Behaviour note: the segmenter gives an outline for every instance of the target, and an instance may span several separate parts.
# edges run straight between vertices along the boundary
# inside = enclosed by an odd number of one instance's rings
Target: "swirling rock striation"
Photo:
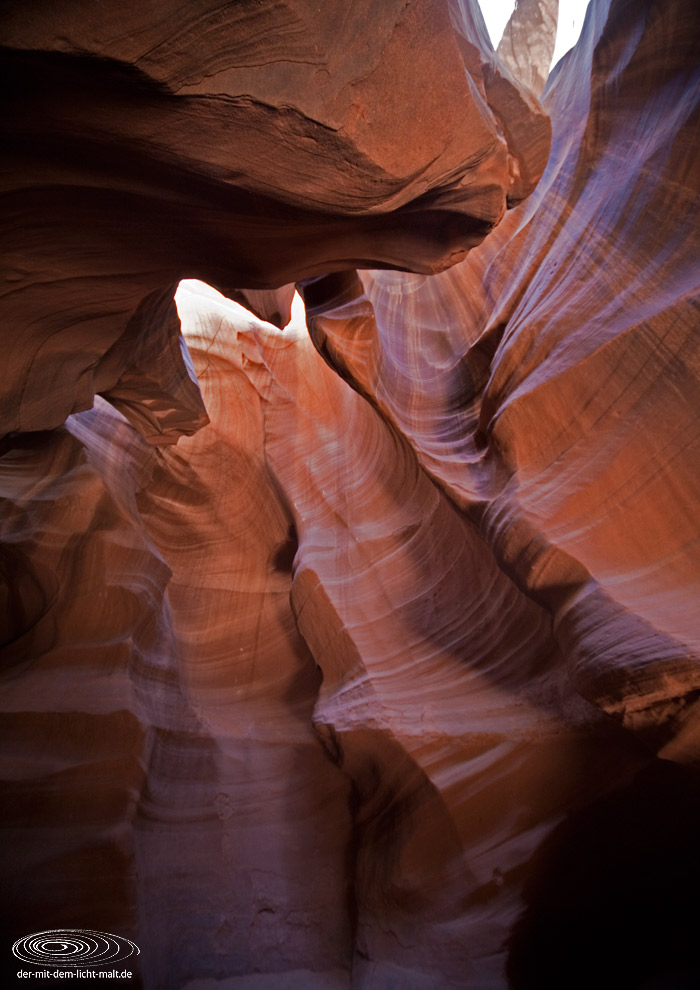
[[[3,218],[7,248],[0,314],[8,370],[0,397],[0,433],[55,428],[71,413],[90,407],[94,395],[122,388],[134,319],[184,277],[199,277],[232,295],[239,286],[259,291],[334,269],[372,265],[436,272],[462,257],[502,219],[507,203],[530,193],[545,165],[549,142],[548,119],[523,91],[509,90],[507,108],[465,71],[446,3],[429,1],[343,4],[290,0],[274,3],[179,3],[101,5],[90,11],[74,0],[64,4],[4,5],[1,13],[3,88],[9,98],[4,117]],[[524,143],[503,124],[518,117],[537,139]],[[201,412],[190,412],[190,430],[201,424]]]
[[[541,115],[489,49],[477,9],[457,0],[427,34],[415,72],[451,52],[444,74],[472,93],[472,103],[432,120],[445,155],[430,160],[436,193],[417,192],[419,147],[397,165],[405,141],[352,113],[332,140],[365,150],[326,214],[341,165],[304,187],[300,157],[251,226],[220,233],[281,161],[270,156],[239,175],[197,128],[186,172],[207,182],[169,186],[160,179],[181,167],[170,122],[210,101],[212,124],[245,72],[280,112],[280,93],[298,92],[305,140],[331,105],[371,109],[402,58],[391,48],[425,21],[425,5],[381,6],[376,39],[360,54],[361,6],[331,27],[324,11],[314,29],[338,52],[337,75],[326,82],[297,4],[243,4],[234,72],[223,21],[196,3],[174,29],[164,4],[127,20],[54,4],[6,21],[12,63],[54,65],[59,86],[50,94],[65,111],[65,71],[104,73],[123,105],[103,122],[112,149],[123,122],[160,121],[114,168],[123,190],[143,182],[166,222],[156,241],[148,208],[129,269],[127,245],[96,227],[87,245],[82,213],[63,278],[52,284],[57,242],[45,242],[45,284],[64,294],[49,338],[37,317],[36,342],[65,389],[57,405],[37,362],[25,378],[28,424],[56,425],[82,380],[85,409],[54,429],[10,434],[0,456],[2,559],[7,621],[0,692],[4,762],[3,864],[12,941],[49,928],[89,926],[130,938],[140,947],[139,978],[145,987],[220,988],[586,990],[594,985],[681,988],[697,984],[696,925],[698,790],[698,365],[694,333],[698,304],[698,13],[692,3],[593,0],[581,40],[551,76],[542,99],[552,121],[552,155],[537,189],[457,265],[435,275],[339,268],[368,255],[339,255],[349,244],[396,245],[427,261],[424,230],[403,220],[435,198],[439,212],[460,213],[445,121],[484,104],[505,178],[493,200],[517,202],[536,180],[528,167],[546,145]],[[251,232],[251,263],[301,279],[306,313],[265,275],[242,291],[231,241]],[[214,264],[184,271],[173,259],[185,242],[194,259],[204,244]],[[207,190],[238,186],[229,211],[213,216]],[[37,268],[11,300],[19,309],[43,291]],[[378,66],[353,95],[348,81],[364,57]],[[236,297],[228,299],[199,282],[173,283],[183,273],[204,275]],[[121,68],[84,55],[109,46]],[[35,53],[18,55],[23,29],[34,37]],[[480,197],[478,167],[469,194],[469,210]],[[55,173],[42,202],[56,202]],[[258,28],[266,64],[255,65]]]
[[[481,528],[500,563],[521,588],[554,613],[558,637],[582,694],[632,723],[663,719],[698,689],[697,558],[697,374],[692,331],[697,312],[698,270],[692,245],[697,237],[697,182],[692,170],[698,109],[693,84],[697,72],[689,38],[699,29],[694,13],[680,3],[662,14],[653,7],[637,11],[637,50],[628,46],[631,10],[593,4],[581,42],[559,66],[544,97],[554,125],[553,151],[545,176],[531,199],[459,267],[432,279],[369,272],[330,289],[314,311],[311,331],[324,351],[410,437],[422,464]],[[674,62],[666,69],[654,51],[674,45]],[[591,96],[581,90],[579,79],[592,77]],[[307,290],[312,307],[322,287]],[[678,224],[667,224],[670,209]]]

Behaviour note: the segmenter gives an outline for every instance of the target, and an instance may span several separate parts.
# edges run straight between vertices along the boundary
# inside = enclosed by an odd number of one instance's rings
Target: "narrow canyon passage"
[[[700,982],[697,955],[700,801],[700,364],[698,346],[700,14],[692,0],[591,0],[579,40],[549,73],[559,3],[520,3],[496,53],[476,0],[427,0],[313,4],[308,0],[85,5],[72,1],[1,7],[2,63],[6,85],[0,403],[0,701],[4,983],[104,985],[108,960],[69,958],[72,940],[108,933],[123,949],[114,983],[154,990],[688,990]]]

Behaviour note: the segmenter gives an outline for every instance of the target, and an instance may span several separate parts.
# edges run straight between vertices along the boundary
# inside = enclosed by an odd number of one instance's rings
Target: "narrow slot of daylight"
[[[556,65],[560,58],[576,44],[581,32],[589,0],[559,0],[557,35],[554,53],[551,65]],[[506,26],[516,6],[515,0],[481,0],[481,9],[494,48],[497,48]]]

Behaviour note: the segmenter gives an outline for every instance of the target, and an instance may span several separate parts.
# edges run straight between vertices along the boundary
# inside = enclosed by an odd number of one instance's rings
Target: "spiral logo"
[[[122,962],[134,954],[140,954],[139,948],[127,938],[102,932],[78,929],[55,929],[29,935],[16,941],[12,948],[13,954],[24,963],[43,966],[66,967],[91,967]]]

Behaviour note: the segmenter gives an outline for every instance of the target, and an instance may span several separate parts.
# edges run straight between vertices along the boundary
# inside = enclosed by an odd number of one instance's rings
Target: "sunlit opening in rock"
[[[133,970],[119,984],[153,990],[683,990],[700,987],[697,894],[700,883],[700,199],[698,161],[700,7],[696,0],[592,0],[578,46],[548,75],[555,48],[555,3],[522,0],[493,51],[474,0],[173,0],[89,2],[3,4],[3,280],[0,286],[0,860],[3,988],[17,985],[18,968],[104,944]],[[557,53],[584,9],[561,2]],[[65,968],[48,983],[103,981]]]

